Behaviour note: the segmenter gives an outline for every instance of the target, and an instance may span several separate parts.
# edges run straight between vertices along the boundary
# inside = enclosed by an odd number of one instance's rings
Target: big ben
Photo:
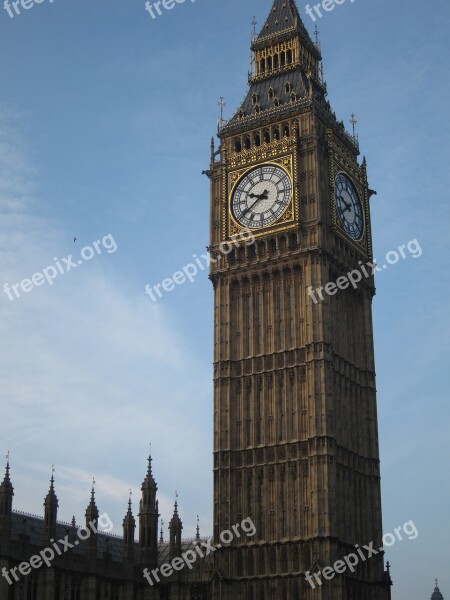
[[[210,276],[214,289],[214,537],[250,516],[258,532],[252,539],[237,539],[218,552],[213,598],[240,600],[389,600],[391,579],[385,570],[382,550],[354,568],[309,582],[307,574],[319,572],[368,544],[381,550],[382,539],[380,476],[372,317],[374,280],[370,269],[355,286],[328,285],[372,261],[370,206],[366,160],[360,160],[358,143],[335,118],[321,73],[320,47],[311,40],[293,0],[275,0],[261,31],[252,41],[253,66],[246,97],[236,114],[219,128],[220,149],[213,149],[209,174],[211,181],[210,251],[213,258]],[[222,243],[235,239],[243,229],[251,229],[256,243],[236,245],[225,257],[220,250]],[[315,295],[312,289],[330,292]]]

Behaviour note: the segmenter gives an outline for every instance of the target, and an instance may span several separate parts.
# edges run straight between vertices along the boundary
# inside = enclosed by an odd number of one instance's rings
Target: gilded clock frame
[[[223,205],[222,221],[223,225],[222,237],[225,241],[236,235],[241,231],[246,228],[237,222],[232,211],[232,202],[235,189],[241,179],[249,172],[261,166],[272,165],[282,168],[289,176],[292,190],[290,203],[281,217],[274,223],[260,229],[251,229],[254,238],[291,229],[297,225],[299,221],[298,165],[295,136],[289,136],[270,144],[266,144],[248,151],[241,152],[238,156],[233,152],[223,171],[222,182],[222,194],[226,201]]]
[[[333,229],[337,231],[346,241],[365,253],[370,257],[371,251],[370,228],[369,216],[370,214],[368,192],[367,185],[360,167],[356,161],[349,160],[345,155],[338,152],[335,146],[331,143],[330,148],[330,181],[329,179],[330,193],[331,213]],[[337,208],[335,190],[335,184],[336,176],[341,173],[348,177],[354,186],[360,201],[363,213],[363,232],[361,236],[357,241],[351,238],[345,230],[338,215]]]

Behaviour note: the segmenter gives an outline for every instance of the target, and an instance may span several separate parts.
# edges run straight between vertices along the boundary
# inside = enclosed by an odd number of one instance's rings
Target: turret
[[[87,554],[91,560],[95,560],[97,555],[97,535],[99,512],[95,502],[95,480],[94,480],[91,492],[91,499],[85,513],[86,521],[86,529],[89,531],[90,535],[86,542],[86,550]]]
[[[140,502],[139,525],[139,533],[140,555],[141,562],[148,568],[155,568],[158,563],[158,519],[159,515],[158,510],[159,509],[156,495],[158,488],[152,473],[152,459],[149,455],[147,474],[141,487],[142,497]]]
[[[171,558],[181,555],[181,548],[182,524],[178,512],[178,504],[177,500],[175,500],[173,516],[169,524],[170,540],[170,554]],[[176,499],[178,496],[176,494]]]
[[[3,481],[0,486],[0,552],[6,552],[9,545],[11,529],[12,501],[14,494],[14,490],[10,478],[10,474],[9,455],[8,455],[5,475]]]
[[[50,484],[50,488],[44,502],[44,545],[50,542],[50,540],[55,538],[56,534],[57,510],[59,505],[57,497],[55,493],[54,484],[54,476],[52,472]]]
[[[136,522],[132,512],[131,491],[128,504],[128,510],[124,518],[123,523],[123,537],[124,541],[123,550],[123,559],[125,564],[129,565],[134,563],[134,539],[136,526]]]

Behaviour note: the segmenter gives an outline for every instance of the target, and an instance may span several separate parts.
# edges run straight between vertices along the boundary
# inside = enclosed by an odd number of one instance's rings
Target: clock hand
[[[251,210],[252,210],[255,205],[262,200],[264,200],[268,199],[268,190],[265,190],[263,194],[257,195],[253,194],[253,196],[249,194],[248,196],[251,197],[255,197],[257,198],[254,203],[250,206],[244,211],[243,216],[244,216]]]
[[[339,196],[340,201],[345,205],[345,210],[344,212],[348,211],[351,212],[351,203],[347,203],[343,197],[344,196]]]
[[[251,193],[252,194],[247,194],[248,197],[253,198],[257,198],[258,200],[263,199],[267,199],[268,191],[269,190],[263,190],[265,191],[261,194],[257,194]]]

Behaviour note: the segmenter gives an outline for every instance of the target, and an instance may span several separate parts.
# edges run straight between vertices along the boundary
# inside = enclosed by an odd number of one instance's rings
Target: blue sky
[[[203,533],[212,531],[212,289],[205,272],[153,304],[144,293],[145,284],[157,284],[204,251],[208,241],[209,184],[200,172],[209,165],[209,142],[215,131],[219,96],[226,96],[225,116],[230,117],[245,93],[252,17],[262,26],[271,0],[199,0],[182,4],[152,21],[141,0],[46,0],[12,19],[0,9],[0,70],[3,82],[0,100],[0,285],[18,282],[64,257],[111,233],[118,251],[99,255],[84,265],[12,302],[1,293],[0,348],[0,451],[10,449],[16,508],[40,514],[54,462],[61,520],[83,519],[93,474],[97,481],[97,501],[120,530],[130,486],[133,490],[135,513],[150,440],[164,521],[168,521],[177,488],[186,537],[193,535],[198,512]],[[449,172],[448,103],[450,88],[444,63],[448,52],[449,3],[443,0],[433,2],[349,0],[318,20],[329,98],[335,111],[346,123],[355,112],[362,154],[367,156],[370,184],[379,194],[371,200],[375,255],[381,263],[385,253],[416,237],[424,253],[419,259],[407,258],[378,275],[374,311],[385,532],[413,519],[420,533],[417,540],[398,543],[387,554],[393,566],[394,600],[429,598],[437,576],[444,596],[450,595],[448,532],[450,426],[447,379],[449,358],[448,269]],[[298,7],[311,34],[315,28],[302,3]]]

